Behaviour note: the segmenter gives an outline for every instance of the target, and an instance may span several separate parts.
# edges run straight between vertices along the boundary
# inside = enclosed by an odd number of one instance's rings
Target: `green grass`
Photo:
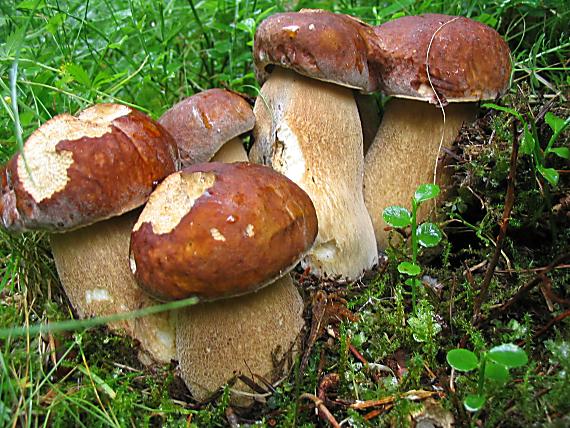
[[[265,17],[278,11],[317,7],[355,15],[374,25],[404,15],[432,12],[466,15],[491,25],[505,36],[514,54],[513,89],[501,103],[536,121],[539,136],[547,142],[550,131],[538,115],[544,107],[561,117],[568,117],[570,43],[568,37],[569,6],[565,0],[439,1],[435,0],[283,2],[257,1],[29,0],[0,2],[0,162],[7,161],[34,129],[57,113],[77,111],[95,102],[115,101],[135,106],[157,118],[179,99],[207,88],[223,86],[255,96],[258,88],[252,70],[251,47],[256,25]],[[535,290],[523,303],[479,329],[470,324],[474,298],[485,268],[473,272],[473,281],[466,280],[464,270],[490,258],[502,209],[511,143],[509,115],[483,112],[481,123],[468,132],[473,162],[460,164],[456,175],[465,184],[457,198],[447,205],[449,239],[442,255],[425,255],[421,262],[433,280],[445,285],[440,297],[424,288],[419,299],[434,312],[443,328],[430,343],[415,342],[406,323],[411,303],[395,268],[404,250],[395,248],[386,273],[344,291],[349,308],[360,315],[360,321],[338,325],[340,340],[327,342],[326,336],[316,342],[305,373],[280,385],[267,402],[237,416],[261,426],[312,426],[320,423],[308,402],[296,400],[300,392],[315,392],[320,382],[316,369],[343,375],[335,391],[341,400],[364,400],[396,395],[394,407],[366,422],[366,411],[351,410],[339,404],[329,406],[338,421],[347,419],[355,426],[405,425],[410,412],[421,404],[402,398],[408,390],[443,387],[442,404],[453,412],[460,425],[475,425],[478,419],[488,426],[567,425],[570,399],[569,361],[570,331],[567,319],[534,340],[532,334],[566,308],[555,301],[550,312],[541,293]],[[0,426],[226,426],[227,395],[206,406],[196,406],[168,366],[144,370],[136,360],[136,345],[102,327],[63,332],[36,332],[0,339]],[[556,189],[534,175],[530,161],[521,155],[517,180],[517,198],[502,258],[483,311],[489,314],[536,274],[530,270],[548,265],[556,255],[570,251],[569,221],[551,211],[561,198],[570,194],[570,174],[564,172]],[[47,240],[42,234],[9,235],[0,230],[0,328],[30,326],[68,320],[72,315],[57,279]],[[496,390],[482,413],[469,416],[458,403],[477,383],[469,376],[455,377],[455,394],[448,389],[450,370],[444,354],[465,338],[463,345],[479,353],[497,343],[523,341],[531,363],[515,372],[509,388]],[[568,300],[569,269],[564,267],[548,274],[554,291]],[[366,368],[348,350],[348,340],[369,361],[378,365]],[[568,171],[568,164],[554,159],[549,166]],[[405,364],[406,374],[400,377],[397,364]],[[556,144],[568,146],[567,132]],[[507,274],[507,259],[516,273]]]

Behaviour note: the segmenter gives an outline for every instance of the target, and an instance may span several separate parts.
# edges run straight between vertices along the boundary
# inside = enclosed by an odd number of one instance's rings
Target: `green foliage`
[[[479,376],[477,393],[466,395],[463,402],[466,409],[471,412],[477,412],[484,406],[486,399],[484,387],[486,381],[493,383],[494,387],[503,385],[508,381],[509,375],[508,369],[519,367],[526,365],[528,361],[528,357],[525,351],[516,345],[510,343],[506,343],[492,348],[487,352],[482,352],[479,360],[473,352],[466,349],[459,348],[448,351],[446,358],[449,365],[455,369],[462,372],[468,372],[479,367]]]
[[[384,209],[383,214],[383,218],[386,223],[393,227],[400,228],[411,227],[411,235],[412,260],[399,262],[398,271],[411,277],[405,283],[411,286],[412,296],[413,312],[417,313],[416,292],[418,280],[417,276],[421,273],[421,269],[417,262],[419,250],[418,244],[424,247],[433,247],[439,244],[442,238],[442,234],[437,225],[427,222],[417,225],[417,210],[421,204],[438,196],[440,192],[439,186],[432,184],[423,184],[417,188],[411,200],[412,209],[411,213],[406,208],[398,206],[390,206]],[[414,323],[416,326],[420,318],[418,317]]]
[[[570,55],[570,44],[567,39],[568,2],[563,0],[529,1],[400,1],[396,2],[311,0],[294,2],[246,1],[70,0],[0,0],[0,162],[7,160],[39,125],[58,113],[73,113],[95,102],[114,101],[136,106],[156,118],[181,98],[217,85],[257,95],[251,56],[251,45],[256,25],[267,15],[285,10],[317,7],[355,15],[375,25],[400,16],[425,13],[461,14],[489,24],[503,34],[513,51],[513,89],[504,102],[532,125],[546,99],[553,102],[544,116],[545,126],[535,124],[546,168],[554,168],[567,158],[567,131],[559,131],[567,113],[561,95],[568,84],[567,59]],[[432,275],[443,284],[442,298],[420,299],[416,313],[409,318],[401,280],[392,272],[363,282],[357,292],[347,296],[349,308],[360,315],[360,321],[341,327],[343,341],[327,338],[316,342],[305,373],[285,379],[263,405],[258,405],[243,417],[254,426],[314,426],[321,423],[310,406],[296,402],[300,392],[317,390],[321,375],[342,368],[344,374],[338,398],[349,400],[377,399],[415,389],[442,386],[442,362],[437,353],[464,336],[478,355],[491,344],[525,340],[532,359],[522,380],[493,392],[492,401],[474,424],[489,426],[505,425],[505,413],[525,426],[555,423],[570,413],[568,324],[563,324],[545,343],[533,339],[534,330],[550,316],[539,311],[544,302],[540,293],[529,296],[529,308],[518,308],[507,321],[493,322],[489,328],[475,328],[466,313],[476,289],[464,279],[464,270],[488,258],[485,251],[494,248],[495,225],[500,216],[509,161],[505,143],[512,136],[503,115],[492,115],[489,131],[472,140],[488,142],[483,151],[462,165],[468,175],[454,205],[464,227],[477,237],[478,243],[447,243],[443,261],[419,266],[403,254],[398,260],[416,265],[420,271],[408,265],[407,285],[417,290],[420,286],[419,272]],[[52,332],[0,339],[0,426],[226,426],[227,388],[218,400],[196,409],[171,367],[142,368],[136,360],[137,347],[130,341],[99,327],[72,335]],[[41,234],[10,236],[0,230],[0,328],[18,325],[50,324],[73,317],[59,286],[47,239]],[[526,233],[532,227],[544,227],[545,197],[535,178],[544,176],[531,164],[533,174],[524,169],[517,179],[517,201],[511,222]],[[527,244],[504,247],[514,269],[536,269],[549,263],[553,255],[567,250],[568,228],[561,227],[552,246],[541,228],[539,252]],[[405,426],[421,404],[397,397],[393,409],[367,421],[363,412],[336,406],[330,408],[340,422],[354,426]],[[493,283],[493,303],[503,302],[513,289],[532,279],[524,273],[502,274]],[[504,367],[488,359],[484,382],[491,384],[505,377]],[[563,290],[570,281],[567,269],[549,274],[553,290]],[[435,239],[432,229],[416,231],[417,250]],[[367,367],[347,353],[348,339],[370,363]],[[456,384],[469,392],[478,388],[469,376],[461,376]],[[564,174],[559,174],[556,192],[568,192]],[[396,373],[395,354],[403,354],[403,374]],[[484,203],[481,218],[475,218],[469,210]],[[425,368],[428,363],[438,379],[428,379]],[[456,426],[469,425],[456,411]],[[534,162],[533,154],[524,154],[523,161]],[[452,407],[450,400],[443,399],[442,406]],[[518,96],[518,86],[526,90]]]
[[[553,168],[547,166],[547,157],[550,153],[566,160],[570,159],[570,148],[566,147],[554,147],[554,144],[563,131],[570,125],[570,116],[564,120],[549,112],[545,116],[545,121],[551,128],[553,133],[544,150],[540,147],[536,124],[534,121],[527,121],[524,116],[514,109],[497,105],[492,103],[485,103],[482,107],[490,108],[511,114],[519,120],[523,126],[523,136],[520,147],[520,152],[532,158],[534,169],[552,186],[557,186],[559,179],[559,173]]]

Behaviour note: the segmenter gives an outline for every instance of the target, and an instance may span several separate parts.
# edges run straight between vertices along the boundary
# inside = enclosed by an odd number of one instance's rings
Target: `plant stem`
[[[515,189],[516,171],[519,147],[519,140],[517,134],[516,120],[513,120],[513,142],[511,154],[509,174],[507,178],[507,190],[505,198],[504,209],[500,226],[499,233],[496,240],[496,246],[495,251],[490,261],[481,286],[480,292],[475,300],[472,321],[473,325],[478,325],[481,320],[480,313],[482,305],[486,299],[490,283],[500,256],[507,230],[512,209],[514,205],[515,197]]]
[[[483,396],[484,390],[484,376],[486,365],[486,359],[487,357],[485,352],[481,356],[481,362],[479,371],[478,390],[478,394],[479,396]]]
[[[417,235],[417,211],[418,205],[414,198],[412,198],[412,216],[411,227],[412,249],[412,262],[415,266],[416,264],[418,250]],[[412,304],[413,312],[417,314],[416,305],[416,275],[412,279],[411,289],[412,287]]]

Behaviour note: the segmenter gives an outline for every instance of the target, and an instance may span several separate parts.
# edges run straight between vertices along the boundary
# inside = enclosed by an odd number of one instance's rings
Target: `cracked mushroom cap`
[[[146,115],[130,107],[116,104],[98,104],[81,112],[76,116],[65,114],[54,117],[35,131],[24,144],[23,154],[16,154],[0,173],[1,181],[0,211],[3,225],[8,230],[17,232],[38,229],[60,232],[74,229],[127,212],[143,204],[159,181],[177,169],[177,151],[175,142],[165,129]]]
[[[458,17],[436,14],[428,14],[419,16],[406,16],[373,28],[377,38],[378,52],[377,62],[381,65],[381,88],[386,94],[398,97],[418,99],[438,103],[431,86],[432,84],[444,105],[448,102],[465,102],[496,98],[508,91],[511,72],[510,52],[507,44],[495,30],[483,24],[464,17]]]
[[[281,13],[269,17],[261,22],[255,33],[253,53],[257,80],[263,84],[268,78],[273,66],[290,69],[302,75],[315,79],[329,82],[367,92],[373,92],[378,89],[377,72],[374,65],[369,63],[370,51],[375,51],[375,37],[373,27],[351,16],[320,10],[305,9],[300,12]]]
[[[167,177],[153,193],[133,229],[131,237],[131,269],[139,285],[150,294],[162,300],[180,299],[192,296],[207,300],[243,295],[267,285],[293,268],[312,245],[317,233],[317,220],[314,206],[305,192],[284,176],[265,166],[246,163],[229,164],[213,162],[195,165]]]
[[[209,161],[216,152],[227,142],[253,129],[255,122],[252,108],[242,96],[227,90],[217,88],[204,91],[182,100],[167,111],[163,115],[159,120],[160,124],[165,127],[174,138],[178,146],[183,167],[197,163]]]

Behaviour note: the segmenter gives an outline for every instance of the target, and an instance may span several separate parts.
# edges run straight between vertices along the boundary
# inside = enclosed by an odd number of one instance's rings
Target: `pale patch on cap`
[[[217,241],[220,241],[225,242],[226,240],[225,236],[216,228],[211,228],[210,231],[210,233],[213,239]]]
[[[202,172],[188,173],[179,172],[170,175],[165,179],[151,195],[146,205],[133,229],[134,233],[146,222],[150,223],[154,234],[163,234],[171,232],[190,211],[196,200],[202,196],[207,190],[212,187],[215,181],[215,174]]]
[[[131,113],[132,109],[128,106],[117,104],[97,104],[82,111],[77,117],[82,121],[92,122],[101,125],[107,125],[119,118],[127,115]]]
[[[18,156],[17,167],[18,175],[24,188],[34,199],[38,203],[50,197],[57,192],[62,191],[66,186],[69,180],[67,173],[68,169],[73,163],[73,154],[69,151],[57,151],[56,147],[58,143],[64,140],[72,141],[84,138],[98,138],[111,131],[111,127],[106,124],[94,122],[86,122],[67,114],[63,114],[53,118],[35,131],[25,143],[24,149],[25,163],[22,156]]]

